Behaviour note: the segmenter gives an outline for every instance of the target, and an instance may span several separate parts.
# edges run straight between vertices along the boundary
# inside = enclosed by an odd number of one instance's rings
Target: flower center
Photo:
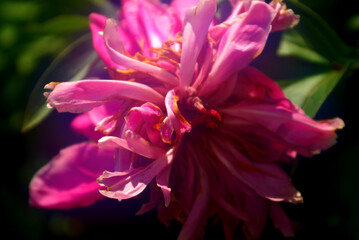
[[[192,128],[201,127],[209,128],[211,129],[219,127],[223,120],[219,112],[213,109],[207,109],[202,102],[200,98],[196,96],[196,92],[193,88],[189,88],[186,90],[187,96],[186,101],[180,105],[183,110],[184,117],[188,120],[192,127]]]

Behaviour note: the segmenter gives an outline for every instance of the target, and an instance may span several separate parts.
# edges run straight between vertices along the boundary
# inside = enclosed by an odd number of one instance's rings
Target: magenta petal
[[[171,198],[170,196],[171,192],[171,188],[169,186],[169,180],[171,171],[171,167],[173,165],[171,165],[169,166],[168,166],[159,173],[156,177],[157,186],[161,188],[164,198],[165,206],[168,207],[170,203]]]
[[[119,200],[126,199],[133,197],[137,195],[143,191],[153,178],[155,178],[162,170],[171,165],[173,158],[173,152],[174,151],[170,150],[160,158],[155,160],[145,168],[138,169],[134,169],[128,172],[109,172],[105,171],[97,180],[99,184],[106,188],[100,191],[100,193],[109,198],[114,198]]]
[[[108,19],[106,22],[106,26],[104,32],[104,38],[106,45],[108,49],[108,52],[113,62],[118,66],[114,66],[119,69],[126,68],[135,69],[135,70],[146,73],[154,77],[160,81],[168,84],[175,85],[179,80],[173,75],[165,70],[161,68],[135,59],[128,56],[123,52],[123,48],[121,48],[121,42],[120,37],[117,31],[118,25],[114,19]]]
[[[64,149],[46,165],[37,172],[33,178],[29,186],[30,196],[30,204],[37,207],[48,208],[67,209],[75,207],[81,207],[90,205],[102,197],[98,192],[99,187],[95,179],[105,170],[110,170],[114,169],[114,160],[113,162],[114,149],[109,148],[105,149],[99,149],[94,143],[85,142],[79,144],[73,145]]]
[[[288,145],[294,150],[305,156],[309,157],[320,152],[320,150],[324,150],[335,144],[337,136],[335,130],[343,128],[344,124],[342,120],[337,118],[325,121],[315,121],[306,116],[301,112],[297,112],[291,108],[284,106],[289,102],[285,100],[274,102],[263,103],[252,100],[246,100],[235,106],[222,111],[231,116],[257,124],[261,125],[271,131],[279,137],[286,141]]]
[[[150,143],[143,138],[129,130],[128,130],[125,135],[125,139],[110,136],[101,138],[99,141],[99,147],[108,147],[123,148],[150,159],[156,159],[162,156],[166,152],[165,150]]]
[[[55,108],[60,112],[66,112],[79,113],[88,111],[111,100],[121,100],[125,98],[143,101],[150,101],[159,105],[163,104],[163,96],[151,88],[146,85],[139,83],[125,81],[105,80],[81,80],[83,81],[58,83],[50,83],[44,87],[53,91],[49,92],[46,92],[47,100],[50,106]]]
[[[183,134],[186,132],[190,132],[191,130],[191,126],[189,122],[184,118],[179,109],[177,103],[179,99],[179,98],[176,94],[175,90],[170,90],[167,94],[165,98],[165,104],[167,112],[168,117],[168,121],[166,125],[166,131],[164,132],[168,133],[170,132],[168,128],[168,127],[172,127],[178,134]]]
[[[178,16],[182,19],[184,19],[185,16],[187,11],[189,8],[194,6],[198,4],[199,0],[173,0],[171,3],[171,7],[175,10]]]
[[[227,168],[229,173],[242,182],[249,186],[261,196],[274,201],[284,201],[296,203],[302,201],[302,198],[299,192],[293,187],[291,180],[283,170],[278,166],[276,164],[251,162],[240,152],[232,145],[222,139],[222,142],[217,141],[216,143],[211,145],[213,151],[216,155],[218,160]]]
[[[209,95],[209,93],[215,90],[219,84],[223,83],[230,75],[248,65],[263,49],[271,28],[271,22],[274,17],[274,10],[264,2],[257,1],[253,2],[244,20],[240,19],[230,27],[224,35],[220,42],[216,60],[213,66],[203,90],[205,95]]]
[[[270,203],[270,216],[273,221],[274,226],[280,230],[286,238],[287,237],[294,237],[294,233],[293,228],[290,223],[290,221],[283,210],[279,203],[271,202]]]
[[[91,119],[88,115],[88,113],[83,113],[83,114],[76,116],[71,123],[71,128],[75,130],[77,132],[94,141],[98,141],[104,135],[99,132],[95,131],[95,125]]]
[[[203,229],[202,229],[205,224],[207,219],[208,209],[210,201],[210,189],[208,177],[203,169],[201,167],[200,172],[200,189],[198,192],[189,214],[189,215],[186,221],[183,225],[180,233],[177,240],[197,239],[201,236],[198,236],[202,233]]]
[[[208,27],[212,20],[216,11],[216,1],[212,0],[201,0],[198,5],[187,10],[184,22],[182,42],[182,49],[180,75],[180,87],[185,86],[191,85],[196,61],[199,54],[202,48],[204,40],[207,36]]]
[[[107,48],[104,42],[103,35],[103,31],[105,28],[107,17],[106,17],[99,14],[93,13],[89,15],[90,23],[90,29],[91,29],[93,45],[95,49],[104,63],[108,66],[112,66],[112,61],[107,51]]]

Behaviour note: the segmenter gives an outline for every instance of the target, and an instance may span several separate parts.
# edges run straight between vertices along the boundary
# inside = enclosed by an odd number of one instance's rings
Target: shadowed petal
[[[91,205],[97,200],[103,198],[98,192],[99,187],[96,180],[105,169],[109,170],[114,169],[114,161],[113,157],[114,153],[114,148],[100,149],[93,143],[86,142],[74,145],[64,149],[53,159],[36,173],[30,184],[30,204],[34,206],[45,208],[67,209],[71,208]]]
[[[171,165],[173,158],[173,152],[174,151],[170,150],[161,157],[155,160],[147,166],[143,168],[134,169],[128,172],[111,172],[105,171],[97,180],[99,184],[105,188],[104,190],[100,190],[100,193],[107,197],[112,198],[119,199],[117,200],[127,199],[135,196],[142,192],[146,187],[162,170]]]

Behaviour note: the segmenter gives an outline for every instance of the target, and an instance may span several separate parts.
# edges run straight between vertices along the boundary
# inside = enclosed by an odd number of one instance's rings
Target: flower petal
[[[293,10],[287,8],[286,4],[282,3],[282,0],[274,0],[269,4],[276,12],[276,17],[273,19],[272,24],[272,31],[278,31],[293,27],[299,23],[300,16],[294,14]]]
[[[125,81],[105,80],[82,80],[82,81],[58,83],[50,83],[44,87],[53,91],[49,92],[45,92],[49,105],[56,108],[60,112],[66,112],[79,113],[88,111],[111,100],[119,100],[126,98],[143,101],[149,101],[159,105],[163,104],[163,96],[151,88],[146,85],[139,83]]]
[[[254,100],[246,100],[232,107],[222,110],[222,113],[250,122],[258,124],[271,131],[279,137],[286,141],[289,146],[296,151],[305,156],[310,157],[314,154],[318,154],[320,150],[324,150],[335,144],[337,136],[335,130],[343,128],[344,124],[342,120],[338,118],[324,121],[315,121],[304,115],[302,112],[298,112],[286,106],[288,102],[287,100],[265,103]]]
[[[161,171],[167,167],[172,164],[173,156],[173,152],[174,151],[170,150],[161,157],[155,160],[147,166],[143,168],[134,169],[128,172],[109,172],[105,171],[97,180],[99,184],[106,188],[100,191],[100,193],[107,197],[112,198],[119,199],[117,200],[127,199],[135,196],[142,192],[146,187]]]
[[[191,85],[197,58],[202,48],[205,39],[207,35],[207,31],[210,24],[215,14],[216,10],[216,0],[200,0],[197,6],[192,7],[187,10],[186,15],[184,21],[182,47],[181,63],[180,72],[180,88]]]
[[[213,91],[216,90],[218,85],[222,83],[235,72],[247,66],[254,58],[260,54],[265,44],[271,28],[271,22],[274,17],[274,10],[264,2],[257,1],[252,3],[252,4],[244,19],[240,19],[229,28],[221,40],[218,50],[216,60],[213,65],[201,94],[208,95]]]
[[[186,132],[190,132],[191,131],[191,127],[190,123],[186,120],[179,110],[178,105],[179,98],[176,94],[175,90],[170,90],[167,94],[165,98],[165,104],[167,112],[168,118],[168,124],[166,128],[167,130],[167,134],[169,131],[168,127],[172,127],[176,132],[177,133],[182,135]]]
[[[97,200],[103,198],[98,192],[99,187],[95,179],[105,170],[114,170],[114,148],[99,149],[95,144],[86,142],[73,145],[64,149],[46,165],[37,172],[31,181],[29,189],[30,193],[30,204],[37,207],[59,209],[66,209],[91,205]]]
[[[116,68],[122,69],[123,67],[133,69],[142,72],[146,73],[154,77],[160,81],[171,85],[175,85],[178,81],[178,80],[174,75],[159,67],[142,62],[130,57],[125,55],[121,48],[118,47],[121,41],[117,31],[117,22],[113,19],[108,19],[106,22],[106,26],[104,32],[104,37],[105,43],[108,49],[108,52],[113,62],[117,64]]]
[[[293,228],[290,223],[290,221],[283,210],[279,203],[271,202],[270,203],[270,216],[273,221],[274,226],[280,230],[286,238],[287,237],[294,237],[294,232]]]
[[[290,179],[284,171],[280,167],[275,164],[261,163],[251,162],[229,142],[224,140],[229,138],[222,136],[221,141],[216,140],[211,143],[211,148],[219,161],[224,165],[233,176],[249,186],[261,196],[274,201],[284,201],[296,203],[302,201],[302,198],[299,192],[294,188]]]
[[[129,130],[125,132],[125,139],[120,138],[116,137],[108,136],[101,138],[98,143],[100,148],[107,147],[124,148],[135,153],[150,159],[156,159],[160,157],[165,154],[165,150],[150,143],[143,138]]]

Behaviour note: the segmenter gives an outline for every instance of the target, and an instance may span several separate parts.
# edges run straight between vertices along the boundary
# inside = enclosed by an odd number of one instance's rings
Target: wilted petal
[[[47,100],[49,105],[56,108],[60,112],[66,112],[79,113],[88,111],[109,101],[113,100],[132,99],[142,101],[150,101],[160,105],[163,101],[163,96],[151,88],[146,85],[138,83],[125,81],[103,80],[81,80],[83,81],[58,83],[50,83],[44,87],[53,91],[49,92],[46,92]]]
[[[110,148],[104,149],[99,149],[96,144],[85,142],[79,144],[73,145],[64,149],[53,159],[36,173],[30,184],[30,204],[37,207],[48,208],[67,209],[71,208],[91,205],[97,200],[103,198],[98,192],[99,187],[96,180],[105,169],[109,170],[114,169],[114,149]]]
[[[170,165],[171,165],[173,158],[173,152],[174,151],[170,150],[161,157],[155,160],[144,168],[134,169],[128,172],[111,172],[105,171],[97,180],[99,184],[105,188],[104,190],[100,190],[100,193],[107,197],[112,198],[119,199],[117,200],[127,199],[135,196],[142,192],[150,182],[153,179],[164,169]]]
[[[293,27],[299,23],[300,17],[299,15],[295,15],[292,9],[287,9],[287,8],[286,4],[282,3],[282,0],[273,0],[269,5],[273,7],[273,8],[276,12],[276,16],[272,22],[272,31],[277,31],[284,30],[288,28]]]
[[[190,86],[191,84],[197,58],[202,48],[204,40],[207,36],[207,31],[210,24],[214,16],[216,9],[216,0],[201,0],[198,5],[187,10],[186,15],[184,21],[183,33],[182,48],[181,63],[180,74],[180,87],[186,86]]]

